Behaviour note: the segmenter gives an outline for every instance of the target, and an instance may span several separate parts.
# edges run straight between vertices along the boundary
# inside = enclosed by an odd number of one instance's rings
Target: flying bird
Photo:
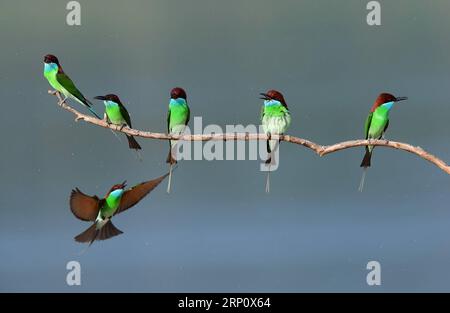
[[[158,178],[141,183],[129,189],[126,189],[126,182],[112,186],[104,198],[101,199],[96,196],[90,196],[83,193],[77,188],[72,191],[70,197],[70,208],[75,217],[83,221],[90,221],[94,223],[86,230],[75,237],[75,241],[83,243],[89,243],[89,247],[95,240],[105,240],[118,235],[122,234],[122,231],[116,228],[111,221],[112,217],[134,206],[140,201],[151,191],[161,183],[168,174],[166,174]]]
[[[396,102],[407,100],[407,97],[395,97],[394,95],[387,93],[381,93],[377,98],[370,111],[366,119],[365,126],[365,139],[377,139],[384,138],[384,135],[389,125],[389,115],[390,111]],[[365,177],[367,168],[371,166],[371,159],[374,147],[369,145],[365,147],[365,154],[360,166],[364,168],[364,169],[359,188],[358,190],[362,192],[364,185]]]
[[[61,66],[57,57],[50,54],[44,55],[44,76],[48,81],[51,86],[65,97],[62,102],[68,99],[66,98],[71,98],[75,100],[81,104],[89,109],[97,118],[102,119],[92,108],[92,103],[87,99],[84,96],[77,88],[73,82],[69,77],[63,70]]]
[[[185,90],[179,87],[176,87],[171,90],[170,95],[170,99],[167,120],[168,134],[173,135],[181,135],[184,131],[189,121],[190,117],[190,111],[189,107],[187,103],[187,96]],[[173,165],[177,163],[176,158],[176,150],[177,140],[169,140],[169,152],[166,161],[169,165],[169,178],[167,190],[167,193],[170,193],[171,187],[171,183],[172,169]]]
[[[266,187],[266,192],[270,192],[270,164],[273,164],[273,151],[278,148],[279,140],[270,139],[271,135],[280,135],[284,134],[290,125],[291,121],[291,117],[285,100],[281,92],[274,90],[270,90],[265,93],[260,93],[261,97],[259,98],[264,100],[264,104],[262,108],[261,119],[263,130],[267,136],[269,136],[269,140],[267,140],[267,149],[268,157],[265,163],[269,165],[269,171],[267,172]]]
[[[118,96],[114,94],[108,94],[104,96],[97,96],[93,98],[104,101],[106,117],[107,123],[110,123],[124,127],[124,126],[132,127],[130,116],[127,110],[120,100]],[[138,142],[136,141],[134,137],[130,135],[126,135],[129,144],[129,148],[132,149],[138,150],[142,149]]]

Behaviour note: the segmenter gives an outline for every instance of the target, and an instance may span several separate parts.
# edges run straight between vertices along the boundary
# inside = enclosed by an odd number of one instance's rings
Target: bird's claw
[[[65,102],[67,99],[67,97],[65,97],[65,98],[60,100],[58,103],[59,106],[62,106]]]

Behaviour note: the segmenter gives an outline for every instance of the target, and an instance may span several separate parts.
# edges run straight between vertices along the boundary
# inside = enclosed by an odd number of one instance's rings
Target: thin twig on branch
[[[210,134],[176,135],[170,135],[162,133],[158,133],[138,130],[127,127],[123,127],[112,124],[108,124],[105,120],[101,120],[94,117],[83,114],[71,107],[64,101],[59,92],[50,90],[47,93],[54,95],[58,98],[58,105],[64,109],[74,114],[76,121],[83,120],[89,123],[124,133],[130,135],[152,139],[166,140],[175,139],[188,141],[231,140],[242,140],[246,141],[255,140],[267,140],[268,136],[264,134],[236,133]],[[331,153],[350,148],[370,145],[388,147],[409,152],[418,156],[432,163],[448,174],[450,174],[450,166],[437,157],[427,152],[420,147],[416,147],[406,143],[384,140],[354,140],[342,142],[331,145],[321,145],[305,139],[288,135],[280,135],[279,138],[282,141],[288,142],[304,146],[310,149],[320,156],[324,156]]]

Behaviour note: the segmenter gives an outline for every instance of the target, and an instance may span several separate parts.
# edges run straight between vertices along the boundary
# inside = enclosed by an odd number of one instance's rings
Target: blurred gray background
[[[72,238],[90,225],[76,219],[69,210],[68,197],[74,186],[89,194],[104,195],[111,185],[126,179],[131,185],[160,175],[166,171],[167,142],[140,139],[144,158],[142,163],[106,129],[74,121],[73,115],[57,107],[55,98],[46,94],[49,86],[43,75],[43,56],[49,52],[58,56],[65,70],[88,98],[114,91],[127,106],[136,128],[165,132],[169,90],[178,84],[187,90],[192,116],[202,116],[204,124],[258,123],[261,103],[257,94],[272,87],[284,92],[293,120],[289,133],[326,144],[362,137],[365,118],[378,93],[385,91],[410,98],[393,108],[387,138],[418,145],[449,162],[450,68],[450,1],[382,1],[382,26],[369,27],[366,22],[366,1],[296,1],[249,0],[245,1],[81,1],[81,26],[66,26],[66,1],[4,1],[0,2],[0,81],[3,109],[0,118],[1,143],[0,252],[0,291],[228,291],[232,292],[363,291],[450,291],[450,239],[449,176],[431,164],[406,152],[377,147],[363,194],[357,191],[363,148],[351,149],[320,158],[305,148],[283,143],[280,168],[272,176],[271,195],[264,194],[265,174],[259,171],[259,161],[184,161],[175,172],[171,195],[165,193],[166,182],[131,210],[115,218],[115,225],[125,233],[109,241],[95,243],[86,253]],[[382,286],[370,288],[366,283],[366,264],[373,259],[382,265]],[[66,262],[77,259],[82,267],[81,287],[66,286]],[[96,101],[95,109],[103,113],[103,104]],[[75,108],[88,112],[73,102]]]

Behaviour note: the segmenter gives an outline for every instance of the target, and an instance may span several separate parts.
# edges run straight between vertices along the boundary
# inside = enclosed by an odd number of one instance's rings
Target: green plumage
[[[370,112],[365,122],[365,139],[380,139],[384,133],[387,129],[389,124],[389,108],[385,107],[386,106],[381,105],[372,112]],[[371,163],[371,159],[372,153],[374,146],[366,146],[366,152],[360,167],[370,167]]]
[[[173,134],[178,135],[182,134],[185,128],[189,121],[190,117],[190,110],[185,99],[179,98],[177,99],[171,99],[169,105],[167,120],[167,129],[169,134]],[[167,162],[172,164],[177,162],[173,155],[174,151],[171,150],[177,145],[177,140],[170,140],[169,143],[170,148],[167,160]]]
[[[106,197],[104,202],[102,206],[100,208],[99,216],[103,219],[111,217],[114,215],[119,207],[123,192],[121,189],[120,191],[116,191],[111,193]]]
[[[63,72],[58,72],[58,69],[53,69],[55,70],[44,71],[44,75],[47,79],[52,87],[65,96],[70,97],[76,100],[80,103],[89,107],[90,105],[89,101],[85,98],[83,94],[78,90],[72,80]]]
[[[120,100],[117,95],[109,94],[105,96],[98,96],[94,99],[103,100],[105,105],[105,111],[108,122],[116,125],[125,126],[132,128],[131,119],[129,114],[127,110]],[[129,145],[130,149],[140,150],[142,148],[132,135],[126,135]]]
[[[179,126],[183,126],[182,127],[186,126],[189,121],[190,117],[190,110],[187,104],[187,103],[178,104],[177,102],[177,104],[173,104],[169,105],[168,117],[167,118],[168,131],[169,133],[176,132],[179,128]]]
[[[132,128],[132,126],[130,116],[128,112],[122,103],[117,103],[109,101],[108,101],[106,105],[105,106],[105,111],[109,121],[114,124],[117,125],[124,125],[124,124],[131,128]]]
[[[269,135],[279,135],[284,134],[290,125],[291,121],[291,117],[288,108],[280,104],[264,105],[261,114],[261,121],[264,132]],[[276,140],[270,140],[267,144],[267,149],[269,154],[274,150],[278,141]]]
[[[87,107],[97,118],[101,119],[99,115],[91,108],[91,102],[84,97],[84,96],[75,85],[71,79],[64,73],[60,66],[56,64],[52,63],[53,64],[45,64],[44,69],[44,76],[52,87],[67,98],[71,98],[75,100],[81,104]]]

